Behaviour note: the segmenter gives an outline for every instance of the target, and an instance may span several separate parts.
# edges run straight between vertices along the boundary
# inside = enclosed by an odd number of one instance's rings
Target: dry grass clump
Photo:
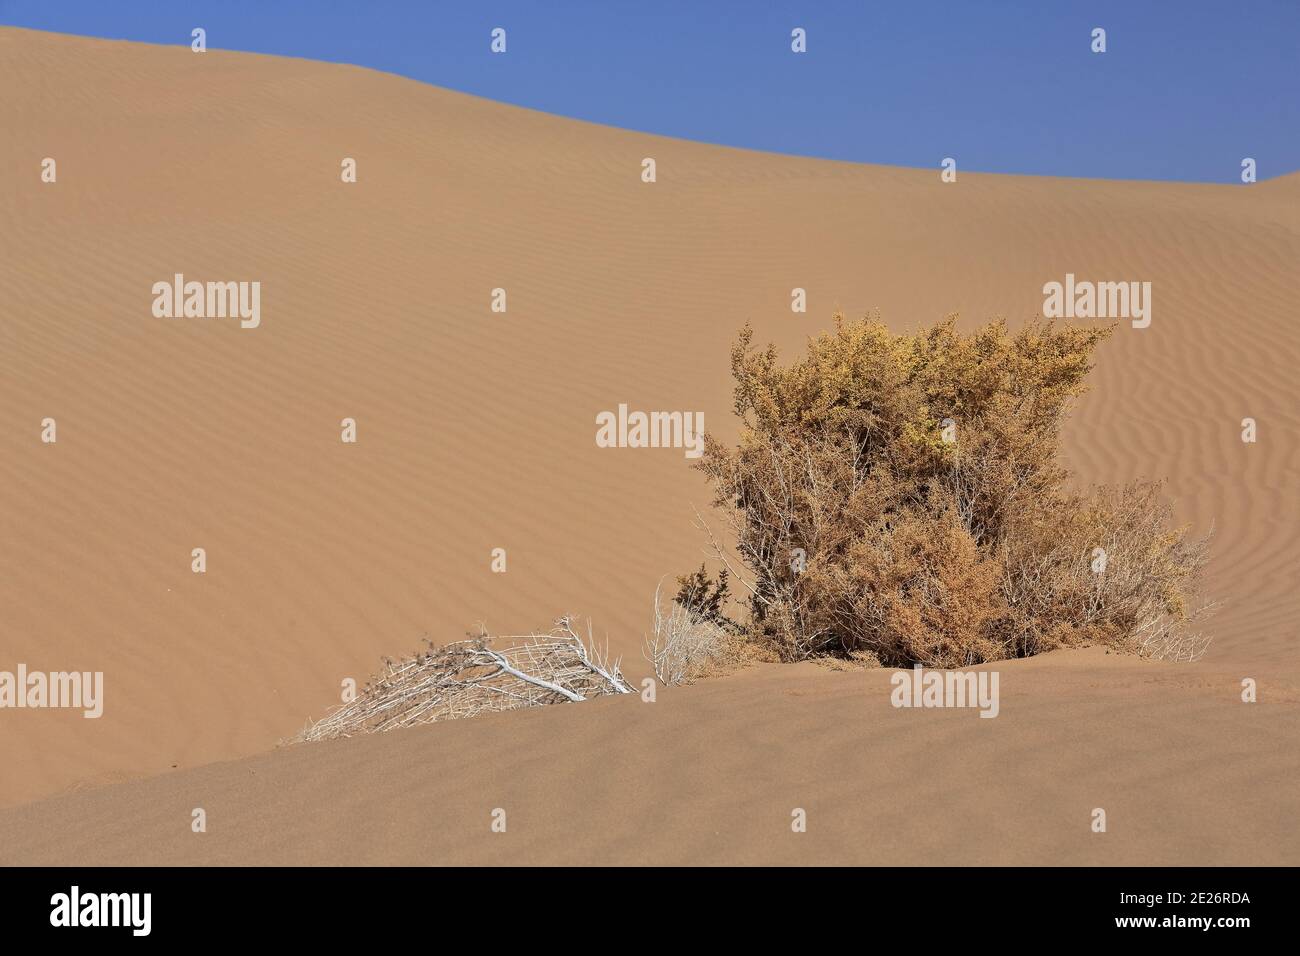
[[[643,639],[643,656],[652,665],[656,679],[668,686],[690,683],[699,678],[716,674],[731,661],[733,640],[719,623],[702,613],[697,602],[680,594],[665,608],[661,598],[661,584],[655,591],[652,629]],[[725,599],[726,585],[725,578],[716,592]]]
[[[300,733],[292,742],[339,738],[494,712],[566,702],[578,702],[597,696],[634,692],[621,675],[618,660],[610,661],[598,650],[588,628],[586,641],[575,632],[571,616],[559,619],[550,633],[498,639],[484,633],[473,639],[436,647],[429,641],[426,652],[400,661],[385,660],[385,670],[369,682],[358,696]],[[498,651],[489,645],[496,639],[517,642]]]
[[[1172,511],[1149,481],[1077,494],[1067,489],[1068,474],[1059,462],[1059,429],[1090,368],[1094,350],[1110,329],[1062,327],[1036,320],[1013,335],[998,321],[965,336],[956,330],[954,317],[911,335],[894,335],[876,318],[850,323],[837,315],[836,330],[810,341],[804,360],[779,368],[774,347],[755,351],[747,328],[732,351],[736,409],[744,424],[739,446],[729,449],[709,435],[701,467],[731,523],[738,552],[750,574],[748,636],[789,660],[830,655],[900,666],[956,667],[1094,642],[1156,658],[1196,659],[1208,643],[1187,628],[1200,609],[1193,599],[1209,545],[1172,526]]]

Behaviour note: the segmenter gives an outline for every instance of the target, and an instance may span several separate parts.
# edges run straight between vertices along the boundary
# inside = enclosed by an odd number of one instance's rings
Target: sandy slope
[[[888,704],[888,673],[829,674],[815,667],[773,668],[661,695],[653,705],[626,697],[301,747],[37,803],[0,813],[0,860],[42,863],[283,864],[688,863],[1085,864],[1294,863],[1300,856],[1300,835],[1293,826],[1298,698],[1248,707],[1238,702],[1232,675],[1202,668],[1197,679],[1089,650],[1004,667],[1003,714],[988,721],[969,711],[896,710]],[[1097,805],[1108,811],[1108,832],[1092,834],[1089,816]],[[189,825],[194,807],[207,812],[208,833],[194,834]],[[807,832],[791,832],[793,809],[807,814]],[[506,811],[506,833],[490,829],[497,808]]]
[[[517,853],[528,859],[744,860],[958,858],[1298,861],[1288,822],[1296,804],[1296,594],[1300,178],[1234,187],[967,175],[945,186],[936,173],[779,157],[628,133],[517,109],[360,69],[269,57],[97,41],[0,28],[0,545],[0,666],[105,671],[106,714],[96,722],[62,711],[0,711],[0,804],[14,805],[129,777],[166,776],[0,812],[0,860],[66,858],[92,838],[101,859],[493,860]],[[1006,711],[995,721],[888,709],[884,676],[767,669],[662,697],[653,710],[621,700],[186,768],[260,753],[336,700],[340,681],[429,636],[451,640],[477,621],[518,632],[566,610],[589,614],[634,673],[654,582],[700,560],[690,512],[708,493],[679,450],[597,450],[594,414],[618,406],[703,410],[710,429],[732,434],[726,347],[744,320],[789,349],[827,324],[830,311],[878,308],[899,327],[960,311],[967,322],[1039,311],[1042,283],[1065,275],[1154,282],[1154,324],[1110,341],[1068,436],[1071,462],[1085,481],[1165,476],[1187,519],[1217,529],[1215,648],[1202,664],[1180,669],[1074,654],[1005,667]],[[179,271],[191,278],[261,280],[263,326],[152,318],[150,285]],[[1080,806],[1125,806],[1127,834],[1104,850],[1073,831]],[[845,816],[797,846],[779,842],[792,805]],[[520,834],[508,849],[479,840],[482,809],[511,803]],[[223,822],[201,847],[189,838],[188,807],[204,805]],[[1234,701],[1241,676],[1260,680],[1262,701],[1252,709]],[[359,444],[338,441],[343,416],[359,420]],[[789,312],[791,287],[808,288],[808,314]],[[1243,416],[1259,420],[1259,444],[1238,440]],[[342,157],[358,159],[359,183],[339,183]],[[489,312],[490,289],[508,289],[508,314]],[[489,551],[508,549],[509,573],[490,573]],[[207,575],[189,572],[191,547],[208,551]],[[58,184],[39,182],[44,156],[58,159]],[[45,416],[58,419],[58,444],[38,441]],[[657,159],[659,182],[640,182],[642,157]]]

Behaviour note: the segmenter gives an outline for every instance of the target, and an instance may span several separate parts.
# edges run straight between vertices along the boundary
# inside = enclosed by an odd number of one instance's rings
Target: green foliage
[[[735,629],[735,623],[725,616],[723,610],[730,595],[729,590],[728,570],[723,566],[715,580],[709,577],[702,562],[699,569],[691,573],[679,576],[677,580],[679,588],[674,601],[688,611],[696,620],[708,622],[729,629]]]

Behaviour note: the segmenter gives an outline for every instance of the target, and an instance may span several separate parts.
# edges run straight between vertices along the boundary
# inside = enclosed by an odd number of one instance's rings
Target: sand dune
[[[0,666],[104,671],[105,716],[91,721],[66,711],[1,711],[0,859],[215,862],[657,861],[1296,862],[1297,619],[1300,251],[1300,175],[1237,187],[964,174],[944,185],[936,172],[798,159],[630,133],[502,105],[356,67],[0,29],[0,202],[7,228],[0,232]],[[340,684],[430,637],[452,640],[478,622],[517,633],[569,610],[590,617],[635,677],[654,583],[699,563],[704,543],[690,521],[709,494],[680,451],[595,448],[594,414],[618,406],[703,410],[709,429],[732,436],[727,347],[742,323],[791,350],[841,308],[907,327],[957,310],[967,323],[1039,312],[1043,283],[1066,275],[1153,282],[1152,326],[1116,330],[1066,436],[1070,463],[1084,482],[1164,477],[1188,522],[1215,529],[1213,649],[1197,666],[1148,665],[1084,651],[1005,667],[1006,715],[992,722],[960,714],[917,723],[883,705],[885,676],[769,667],[664,696],[651,708],[623,699],[264,754],[337,699]],[[196,279],[261,281],[262,325],[151,316],[151,284],[179,272]],[[1104,847],[1063,823],[1109,800],[1128,822]],[[480,835],[484,807],[517,806],[509,845]],[[790,806],[815,807],[806,841],[789,843]],[[220,821],[201,843],[187,831],[193,805]],[[1259,705],[1236,702],[1243,676],[1260,680]],[[508,549],[508,573],[490,572],[492,548]],[[357,419],[359,442],[340,443],[342,418]],[[342,158],[357,159],[358,183],[340,183]],[[1259,443],[1240,442],[1245,416],[1258,419]],[[794,286],[808,289],[807,314],[789,310]],[[42,158],[57,159],[58,183],[40,182]],[[57,419],[58,443],[40,443],[43,418]],[[207,549],[207,573],[190,572],[193,547]],[[508,313],[489,311],[495,287],[507,289]],[[658,182],[640,182],[645,156],[657,159]]]
[[[1203,668],[1191,683],[1150,665],[1087,651],[1051,655],[1048,661],[1002,665],[1004,715],[986,722],[970,711],[923,712],[890,708],[886,671],[831,674],[813,666],[761,668],[738,677],[665,693],[652,705],[627,696],[316,744],[28,805],[0,814],[4,858],[11,862],[53,864],[408,864],[893,864],[1294,864],[1300,843],[1291,821],[1297,772],[1295,687],[1286,702],[1246,707],[1237,700],[1235,675]],[[1108,833],[1091,833],[1088,814],[1099,804],[1108,811]],[[188,823],[196,806],[207,812],[208,832],[193,834]],[[807,832],[791,832],[793,809],[807,812]],[[491,830],[495,810],[505,810],[506,832]]]

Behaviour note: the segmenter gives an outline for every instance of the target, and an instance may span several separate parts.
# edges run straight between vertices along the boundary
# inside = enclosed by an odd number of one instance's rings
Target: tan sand
[[[908,170],[766,155],[625,132],[506,106],[355,67],[0,29],[0,291],[0,667],[105,672],[105,715],[97,721],[59,710],[0,710],[0,862],[1300,862],[1294,819],[1300,787],[1297,621],[1300,175],[1243,187],[1070,180]],[[734,436],[726,349],[743,322],[792,351],[839,307],[908,327],[958,310],[967,323],[1039,312],[1042,284],[1067,274],[1153,282],[1152,327],[1116,330],[1066,436],[1071,464],[1084,482],[1163,476],[1187,521],[1215,531],[1213,648],[1199,665],[1157,665],[1086,651],[1002,665],[1002,716],[891,709],[887,674],[770,667],[664,694],[654,706],[625,698],[265,753],[335,701],[343,677],[366,678],[383,655],[415,650],[422,634],[450,641],[477,623],[519,632],[569,610],[590,616],[635,678],[654,583],[698,564],[705,544],[691,522],[709,493],[680,451],[596,448],[595,413],[618,407],[703,410],[710,430]],[[151,316],[151,284],[173,276],[262,282],[262,326]],[[1091,808],[1108,808],[1110,833],[1089,833]],[[1239,703],[1241,678],[1259,680],[1260,703]],[[790,834],[791,808],[809,810],[809,833]],[[209,834],[190,834],[191,808],[208,810]],[[340,443],[339,420],[357,418],[359,443]],[[508,834],[488,832],[493,807],[508,809]],[[42,418],[58,419],[58,444],[39,442]],[[356,157],[359,182],[340,183],[341,158]],[[207,548],[208,573],[190,573],[191,548]],[[1259,420],[1257,445],[1238,438],[1244,416]],[[492,288],[507,288],[509,312],[489,312]],[[507,548],[508,573],[490,572],[491,548]],[[807,315],[788,308],[794,286],[808,289]],[[58,183],[39,181],[45,156],[58,160]],[[658,183],[640,182],[644,156],[657,159]]]

